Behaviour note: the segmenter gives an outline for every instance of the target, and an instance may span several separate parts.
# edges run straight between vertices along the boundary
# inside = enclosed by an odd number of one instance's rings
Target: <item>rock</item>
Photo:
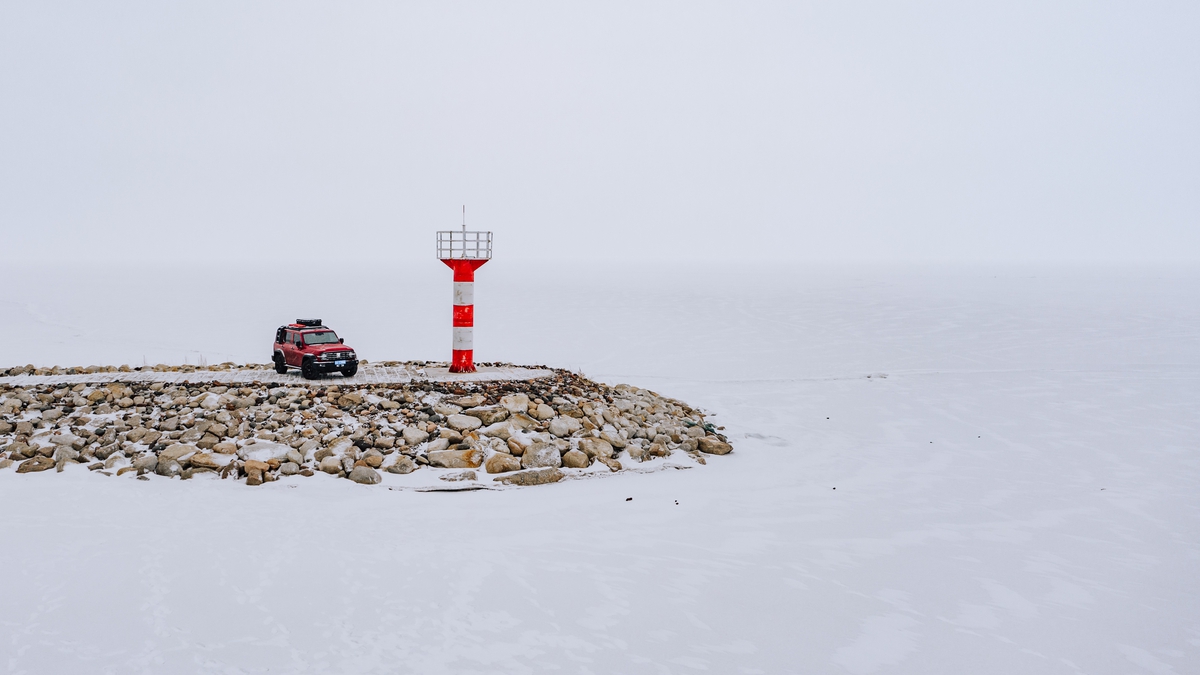
[[[147,472],[154,472],[159,461],[158,457],[152,454],[146,454],[135,458],[132,463],[132,468],[136,470],[140,473]]]
[[[345,410],[362,404],[364,399],[361,395],[355,392],[347,392],[340,395],[337,401],[337,405]]]
[[[431,466],[446,468],[477,468],[481,466],[483,458],[483,453],[477,449],[467,450],[444,450],[427,453],[427,458]]]
[[[210,433],[207,433],[195,443],[198,448],[203,449],[212,449],[219,441],[218,437]]]
[[[407,474],[413,472],[417,467],[411,458],[403,455],[398,455],[394,462],[385,468],[387,472],[395,474]]]
[[[405,441],[406,445],[414,446],[424,442],[429,439],[429,433],[421,429],[409,426],[404,428],[401,435]]]
[[[539,469],[506,474],[496,477],[493,481],[505,484],[521,486],[527,486],[538,485],[556,482],[562,479],[564,475],[558,468],[543,468]]]
[[[452,414],[447,417],[447,422],[451,428],[460,431],[469,431],[478,428],[482,425],[482,421],[478,418],[473,416],[461,414]]]
[[[384,459],[384,454],[373,448],[364,453],[362,460],[371,468],[378,468],[381,466]]]
[[[730,453],[733,447],[730,444],[723,442],[714,436],[706,436],[697,439],[699,451],[710,454],[722,455]]]
[[[670,455],[670,450],[668,446],[664,444],[655,442],[650,444],[646,450],[643,459],[647,457],[666,457]]]
[[[7,468],[13,464],[13,460],[6,458],[0,460],[0,469],[4,469]]]
[[[425,448],[426,453],[436,452],[445,450],[450,446],[450,441],[445,438],[438,438],[428,444]]]
[[[220,454],[229,455],[237,454],[237,445],[233,442],[223,442],[217,444],[212,447],[212,452]]]
[[[526,394],[520,393],[503,396],[500,400],[500,405],[511,413],[526,413],[529,407],[530,399]]]
[[[224,464],[224,462],[219,461],[211,454],[198,452],[189,458],[189,463],[191,467],[212,469],[220,469]]]
[[[543,403],[544,404],[539,404],[534,408],[529,411],[530,416],[540,420],[547,420],[552,418],[556,415],[554,409],[548,405]]]
[[[339,458],[332,456],[327,456],[320,460],[318,468],[325,473],[336,474],[341,470],[341,463]]]
[[[686,436],[697,439],[705,436],[705,431],[703,427],[698,425],[690,427],[686,431]]]
[[[627,443],[623,437],[618,433],[613,433],[606,431],[602,431],[600,435],[600,439],[610,444],[614,448],[618,450],[623,449],[627,446]]]
[[[486,407],[477,407],[466,410],[462,414],[478,418],[483,425],[491,425],[506,420],[510,415],[510,411],[500,406],[490,406]]]
[[[513,413],[507,421],[512,428],[520,430],[531,429],[540,427],[539,422],[524,413]]]
[[[478,430],[479,434],[487,437],[498,438],[502,440],[506,440],[512,435],[514,428],[509,422],[498,422],[493,424],[483,427]]]
[[[197,446],[186,444],[174,444],[159,453],[159,458],[163,460],[173,460],[177,461],[190,454],[198,452]]]
[[[375,439],[374,447],[387,450],[393,448],[395,443],[395,437],[387,436],[382,436]]]
[[[244,462],[242,466],[247,476],[247,485],[260,485],[265,481],[269,466],[266,462],[251,459]]]
[[[641,445],[635,444],[631,444],[627,446],[627,451],[631,459],[635,461],[643,461],[647,458],[645,450]]]
[[[153,471],[157,474],[166,477],[171,477],[180,475],[183,470],[179,462],[172,460],[160,460]]]
[[[379,473],[367,466],[358,465],[354,467],[349,473],[348,478],[355,483],[370,485],[378,484],[382,479]]]
[[[522,467],[527,469],[548,467],[551,468],[557,468],[561,466],[561,454],[558,449],[553,445],[539,442],[534,442],[523,454],[521,460]]]
[[[448,402],[463,408],[472,408],[481,405],[487,398],[482,394],[477,393],[451,400]]]
[[[157,442],[162,436],[162,432],[155,430],[149,430],[142,436],[141,442],[148,446],[150,446]]]
[[[19,421],[16,425],[16,430],[17,434],[22,435],[31,435],[33,432],[33,424],[28,421]]]
[[[606,458],[597,458],[597,461],[602,463],[606,465],[612,472],[616,472],[621,471],[623,467],[621,463],[617,460],[612,458],[604,459]]]
[[[561,417],[554,417],[550,422],[548,429],[551,434],[560,438],[567,437],[576,432],[582,429],[582,424],[578,419],[571,417]]]
[[[476,471],[471,470],[456,473],[443,475],[439,478],[444,481],[454,482],[459,481],[466,481],[468,480],[473,481],[477,479]]]
[[[20,463],[16,471],[18,473],[27,473],[44,471],[54,467],[56,464],[54,460],[48,457],[38,456],[31,459],[26,460]]]
[[[562,466],[568,468],[586,468],[590,462],[589,456],[580,450],[570,450],[561,456],[561,462]]]
[[[451,444],[455,444],[461,442],[463,438],[461,433],[458,430],[444,428],[439,430],[439,437],[448,440]]]
[[[195,443],[205,436],[205,431],[198,427],[194,427],[184,432],[177,440],[181,443],[191,444]]]
[[[580,451],[584,452],[589,458],[612,458],[614,451],[614,447],[607,441],[602,438],[584,438],[579,440],[578,446]]]
[[[506,445],[512,455],[519,457],[523,455],[527,447],[527,446],[523,444],[515,437],[506,440]]]
[[[505,473],[522,469],[520,461],[512,455],[505,453],[496,453],[487,459],[485,466],[486,472],[490,474]]]
[[[300,471],[300,467],[297,463],[289,461],[284,463],[280,466],[279,473],[284,476],[297,475]]]

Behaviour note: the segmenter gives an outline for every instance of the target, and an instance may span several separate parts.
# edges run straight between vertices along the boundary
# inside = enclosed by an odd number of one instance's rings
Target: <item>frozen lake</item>
[[[564,366],[604,381],[645,386],[717,414],[736,450],[699,468],[498,492],[439,494],[385,491],[320,476],[252,488],[229,481],[125,480],[76,471],[23,475],[0,470],[0,567],[4,568],[0,660],[9,672],[416,673],[1190,673],[1200,659],[1200,271],[1140,268],[832,268],[760,271],[748,267],[575,265],[571,268],[521,266],[496,260],[476,275],[476,360]],[[450,344],[450,272],[432,260],[384,269],[307,269],[304,295],[285,291],[297,281],[284,267],[32,269],[12,275],[1,301],[0,366],[267,361],[273,328],[300,315],[322,317],[367,359],[446,359]]]

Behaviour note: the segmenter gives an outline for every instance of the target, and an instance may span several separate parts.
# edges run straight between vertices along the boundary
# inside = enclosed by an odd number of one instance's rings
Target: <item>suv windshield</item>
[[[328,344],[337,343],[338,339],[336,335],[333,331],[321,331],[323,332],[305,333],[303,335],[304,343],[309,345]]]

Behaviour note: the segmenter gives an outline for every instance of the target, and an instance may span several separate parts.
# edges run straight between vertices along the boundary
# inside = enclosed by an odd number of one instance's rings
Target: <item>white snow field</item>
[[[596,379],[640,385],[715,412],[736,450],[701,467],[490,492],[424,493],[363,486],[325,476],[291,479],[253,488],[232,481],[108,478],[82,469],[22,475],[0,470],[0,670],[10,673],[1197,673],[1200,665],[1200,274],[1196,270],[1136,268],[833,268],[766,271],[719,266],[625,267],[583,263],[567,268],[507,265],[499,257],[477,274],[476,359],[577,368]],[[0,366],[266,360],[273,328],[300,315],[322,317],[367,359],[446,359],[449,348],[450,278],[437,262],[396,264],[395,269],[313,268],[305,295],[283,292],[295,280],[284,260],[246,268],[160,268],[102,262],[80,270],[57,264],[10,274],[1,301]]]

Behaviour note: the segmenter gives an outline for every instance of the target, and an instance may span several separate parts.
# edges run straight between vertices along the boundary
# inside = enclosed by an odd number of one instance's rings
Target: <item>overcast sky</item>
[[[1200,261],[1200,2],[806,3],[495,3],[216,2],[70,3],[0,0],[0,255],[8,261],[65,257],[258,260],[431,258],[435,230],[456,226],[465,203],[469,227],[496,231],[496,255],[514,259],[791,259],[801,261]]]

